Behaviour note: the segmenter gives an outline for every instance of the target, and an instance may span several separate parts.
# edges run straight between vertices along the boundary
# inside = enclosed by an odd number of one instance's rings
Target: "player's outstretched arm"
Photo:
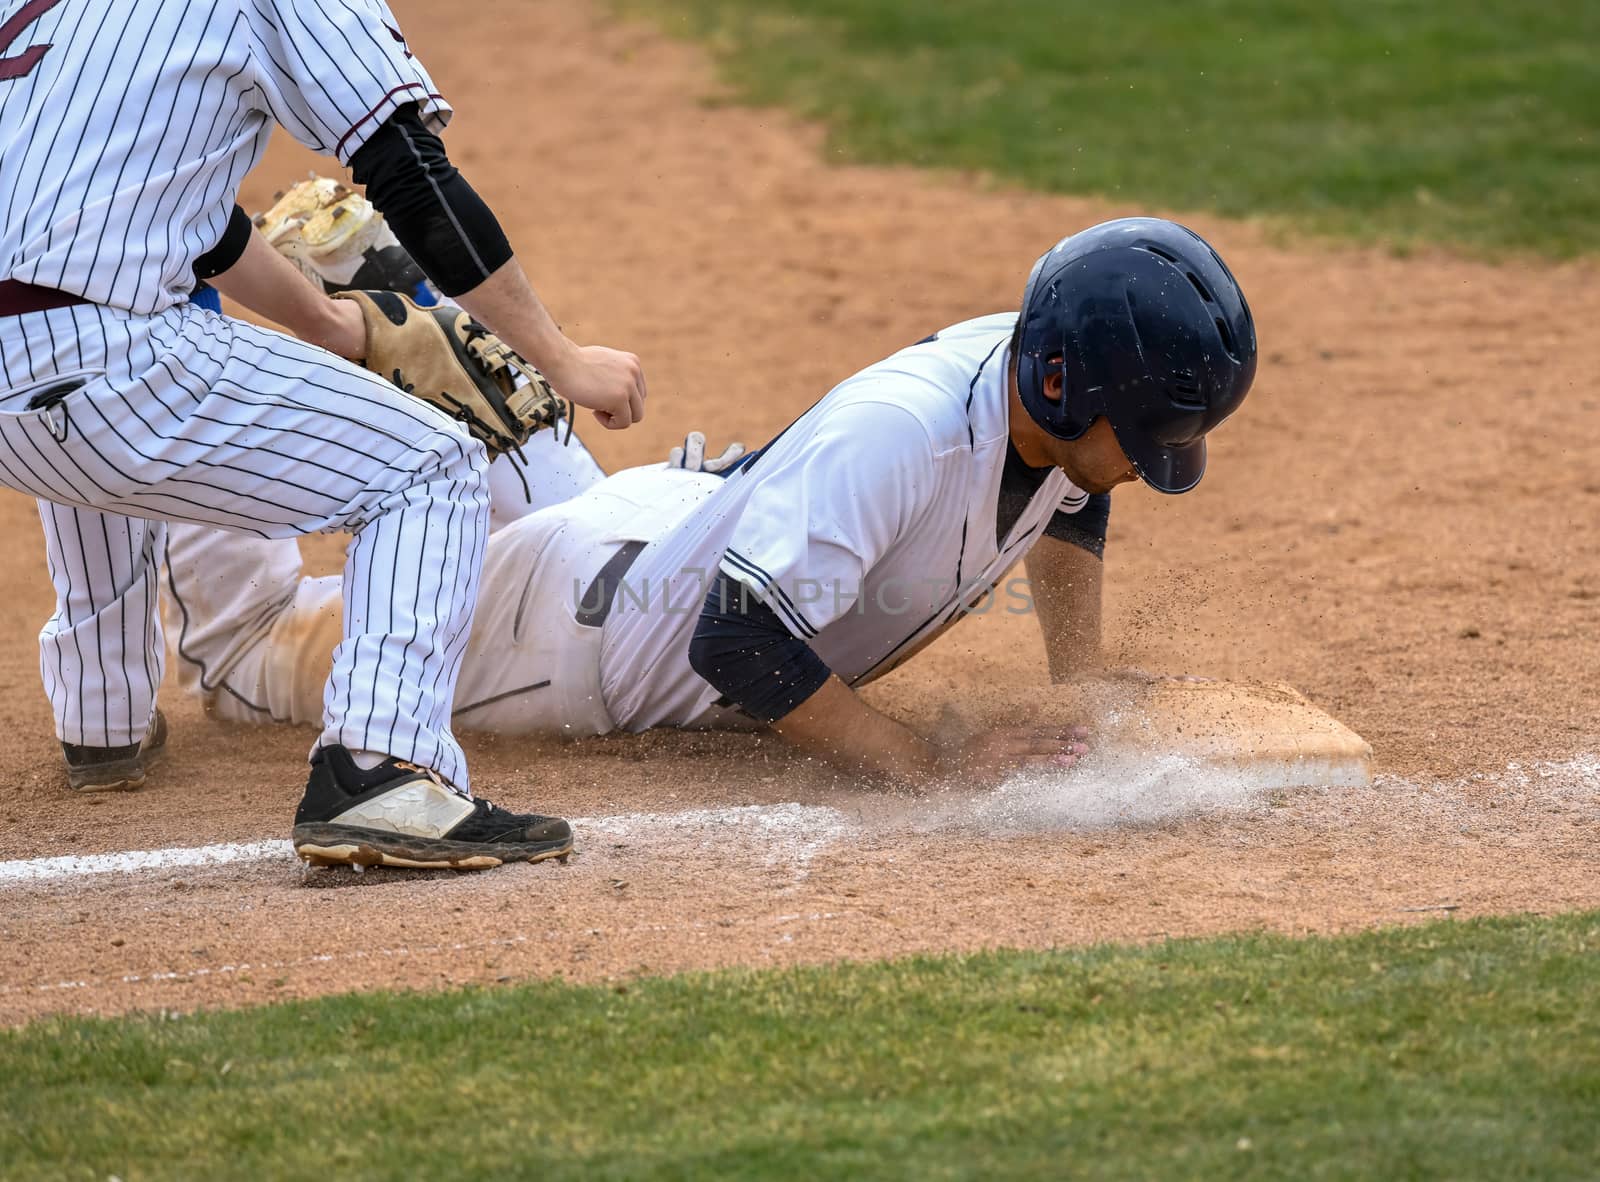
[[[870,707],[828,667],[805,642],[794,636],[768,604],[750,597],[743,585],[721,576],[709,591],[688,654],[692,668],[722,695],[754,717],[769,723],[788,741],[850,772],[911,785],[955,777],[969,783],[991,783],[1024,766],[1069,768],[1085,750],[1082,730],[1057,726],[1004,728],[969,736],[945,736],[933,743]]]
[[[935,746],[903,725],[871,708],[836,675],[831,675],[818,691],[773,725],[775,730],[787,741],[846,770],[906,783],[924,782],[938,777],[942,765]]]
[[[990,785],[1017,771],[1028,769],[1066,769],[1087,751],[1083,728],[1052,726],[1009,727],[931,742],[871,707],[834,675],[817,692],[773,726],[786,740],[846,770],[910,785],[953,779],[971,785]]]
[[[1044,641],[1051,677],[1058,683],[1098,672],[1102,665],[1101,640],[1103,560],[1091,551],[1073,543],[1045,535],[1027,555],[1026,566],[1032,599]]]
[[[868,705],[836,675],[814,694],[773,726],[786,740],[847,770],[912,786],[950,779],[970,785],[991,785],[1018,771],[1030,769],[1066,769],[1087,751],[1085,730],[1076,727],[1032,726],[1000,728],[966,736],[947,736],[936,742],[924,738]]]

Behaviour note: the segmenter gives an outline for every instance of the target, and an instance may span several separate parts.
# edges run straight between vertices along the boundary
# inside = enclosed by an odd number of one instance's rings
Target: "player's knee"
[[[435,503],[447,503],[466,513],[470,519],[488,519],[490,503],[487,456],[483,444],[467,435],[449,430],[440,430],[418,441],[412,456],[417,457],[411,480],[406,485],[387,494],[379,512],[414,503],[419,493]]]
[[[419,476],[431,482],[441,479],[461,482],[464,489],[481,491],[487,499],[487,476],[489,460],[484,444],[462,431],[443,429],[435,432],[419,444],[419,449],[433,458],[419,468]]]
[[[469,451],[460,472],[458,499],[477,517],[481,517],[487,522],[491,505],[490,485],[488,477],[489,459],[481,442],[471,438]]]

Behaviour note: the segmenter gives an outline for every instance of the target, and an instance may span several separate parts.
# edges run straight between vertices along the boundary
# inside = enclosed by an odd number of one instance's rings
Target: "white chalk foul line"
[[[803,861],[850,827],[841,811],[827,807],[788,803],[691,810],[675,813],[640,813],[572,819],[581,847],[587,834],[603,835],[614,840],[620,838],[671,837],[677,841],[713,844],[739,839],[768,846],[773,857]],[[176,848],[0,861],[0,886],[97,875],[291,861],[294,857],[290,843],[284,839]]]
[[[242,843],[225,843],[197,847],[117,852],[104,854],[63,856],[0,862],[0,885],[90,875],[216,866],[242,862],[264,862],[292,857],[292,850],[289,841],[276,840]]]

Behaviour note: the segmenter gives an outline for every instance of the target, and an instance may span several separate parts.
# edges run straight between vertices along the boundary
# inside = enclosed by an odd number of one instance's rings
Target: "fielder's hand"
[[[408,298],[392,291],[354,291],[336,293],[334,300],[354,302],[360,309],[367,333],[362,365],[465,424],[469,432],[486,445],[491,456],[519,449],[537,429],[556,426],[566,415],[566,408],[542,375],[463,310],[445,307],[421,308]]]
[[[597,420],[608,429],[621,430],[643,420],[646,385],[640,361],[634,354],[599,346],[574,346],[544,370],[545,375],[562,397],[591,410]]]

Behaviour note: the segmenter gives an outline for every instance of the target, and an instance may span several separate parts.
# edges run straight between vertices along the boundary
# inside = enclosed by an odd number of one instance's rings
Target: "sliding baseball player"
[[[503,523],[488,540],[482,600],[453,707],[456,726],[514,734],[591,735],[656,727],[771,727],[792,743],[854,771],[910,783],[944,776],[995,777],[1022,765],[1070,765],[1084,749],[1081,733],[1031,725],[977,734],[951,745],[929,740],[867,706],[854,690],[899,664],[974,609],[1036,611],[1057,679],[1094,667],[1098,652],[1101,559],[1112,487],[1137,478],[1167,494],[1191,490],[1205,471],[1205,435],[1238,407],[1253,380],[1257,341],[1240,287],[1207,242],[1173,222],[1134,217],[1099,225],[1064,239],[1034,265],[1019,313],[983,317],[947,328],[846,379],[769,444],[718,473],[665,465],[577,479],[582,491],[561,503],[527,506],[513,472],[497,464],[490,487]],[[295,545],[182,526],[169,536],[169,610],[182,684],[227,719],[314,722],[329,650],[339,633],[340,579],[304,577]],[[1029,581],[1006,580],[1007,571],[1026,557]]]

